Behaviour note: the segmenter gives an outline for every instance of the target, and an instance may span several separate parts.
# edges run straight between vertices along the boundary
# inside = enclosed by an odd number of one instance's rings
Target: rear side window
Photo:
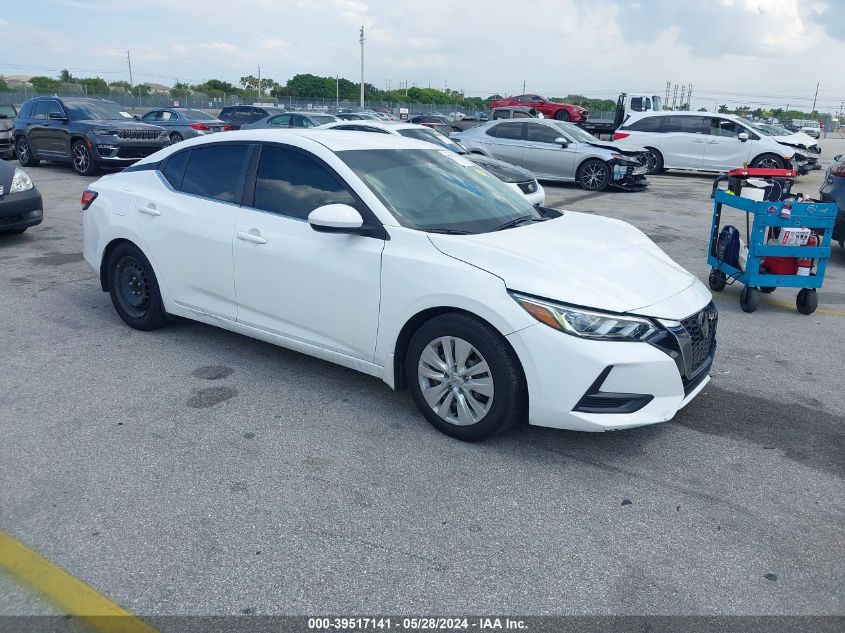
[[[652,117],[646,117],[633,122],[629,125],[623,126],[623,129],[634,131],[647,132],[657,132],[661,131],[664,121],[667,117],[656,116]]]
[[[356,206],[356,200],[329,170],[309,155],[281,147],[265,146],[262,150],[255,186],[255,197],[253,206],[259,209],[306,220],[311,211],[323,205],[340,203]]]
[[[182,182],[181,192],[226,202],[240,202],[241,194],[239,183],[249,146],[227,144],[193,149],[190,154]]]
[[[42,120],[47,118],[48,105],[47,102],[42,100],[43,101],[38,101],[35,105],[34,113],[32,118],[38,120]]]
[[[487,134],[494,137],[499,138],[515,140],[521,139],[522,135],[522,124],[518,123],[507,123],[503,124],[497,125],[488,130]]]
[[[33,102],[28,102],[24,103],[18,115],[22,119],[27,119],[31,118],[33,109]]]
[[[180,190],[184,173],[190,151],[183,151],[172,155],[168,160],[162,175],[175,190]]]
[[[671,116],[667,118],[667,122],[663,127],[662,132],[688,133],[705,133],[704,125],[705,121],[705,117],[695,116]]]

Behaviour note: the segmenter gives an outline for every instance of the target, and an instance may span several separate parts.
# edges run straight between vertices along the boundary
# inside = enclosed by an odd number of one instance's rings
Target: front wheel
[[[578,172],[577,181],[582,188],[588,191],[602,191],[607,187],[610,181],[610,168],[607,163],[599,159],[591,159],[582,164]]]
[[[75,171],[79,174],[85,176],[91,176],[97,173],[97,166],[94,161],[92,154],[86,143],[81,140],[77,140],[72,146],[71,152],[72,156],[72,164]]]
[[[445,434],[464,441],[480,441],[513,426],[525,413],[525,388],[520,367],[513,351],[500,333],[481,320],[468,315],[451,313],[435,317],[421,326],[411,339],[405,359],[405,370],[415,404],[432,425]]]
[[[555,112],[554,118],[557,120],[566,121],[570,121],[570,116],[568,111],[564,109],[561,109]]]
[[[784,169],[786,165],[785,161],[779,156],[772,154],[764,154],[754,159],[751,164],[751,168],[754,168]]]
[[[32,150],[28,142],[28,140],[24,135],[17,138],[16,147],[16,151],[20,165],[23,167],[36,167],[40,165],[40,160],[35,158],[32,153]]]
[[[155,274],[148,260],[138,248],[131,244],[124,243],[115,247],[110,255],[107,266],[109,292],[115,309],[124,322],[134,329],[145,331],[157,329],[164,325],[167,319]]]

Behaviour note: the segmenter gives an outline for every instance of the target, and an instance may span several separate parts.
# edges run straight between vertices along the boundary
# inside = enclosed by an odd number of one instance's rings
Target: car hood
[[[130,119],[123,118],[121,119],[113,119],[89,120],[75,121],[75,123],[80,123],[105,128],[131,130],[147,130],[154,129],[161,132],[166,130],[162,127]]]
[[[594,141],[590,141],[586,143],[588,145],[605,149],[626,155],[636,155],[646,151],[644,147],[632,145],[623,145],[616,143],[607,142],[599,140]]]
[[[810,136],[802,133],[797,133],[786,136],[775,136],[773,137],[778,143],[792,147],[806,149],[814,148],[818,146],[818,142]]]
[[[569,304],[622,313],[635,311],[655,317],[678,318],[678,314],[650,314],[645,308],[663,302],[697,283],[697,278],[678,265],[644,234],[626,222],[582,213],[566,212],[561,217],[497,232],[463,236],[429,233],[429,238],[436,248],[445,254],[487,271],[501,278],[509,289]]]
[[[5,118],[0,118],[0,133],[4,132],[8,132],[10,130],[14,128],[14,119]]]
[[[484,156],[477,154],[464,154],[463,157],[480,166],[488,171],[498,179],[507,183],[511,183],[531,181],[535,179],[534,175],[529,171],[506,162]]]

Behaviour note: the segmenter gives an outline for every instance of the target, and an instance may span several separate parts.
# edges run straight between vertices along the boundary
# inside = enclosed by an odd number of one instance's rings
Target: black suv
[[[88,176],[97,173],[99,167],[125,167],[169,145],[170,141],[164,128],[140,122],[114,102],[102,99],[86,98],[36,97],[23,104],[15,120],[14,139],[18,159],[23,167],[37,167],[41,160],[70,162],[77,173]]]
[[[287,111],[283,108],[268,106],[253,106],[241,105],[224,107],[218,116],[219,119],[228,123],[236,130],[240,129],[242,125],[254,123],[272,114],[281,114]]]

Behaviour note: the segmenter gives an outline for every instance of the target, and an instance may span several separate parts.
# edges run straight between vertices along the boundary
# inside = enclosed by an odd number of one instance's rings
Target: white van
[[[745,166],[779,168],[790,167],[796,150],[782,144],[772,137],[760,134],[733,115],[703,112],[673,111],[633,114],[614,134],[614,139],[644,147],[648,150],[647,163],[650,175],[666,169],[678,169],[713,172],[721,172]]]

